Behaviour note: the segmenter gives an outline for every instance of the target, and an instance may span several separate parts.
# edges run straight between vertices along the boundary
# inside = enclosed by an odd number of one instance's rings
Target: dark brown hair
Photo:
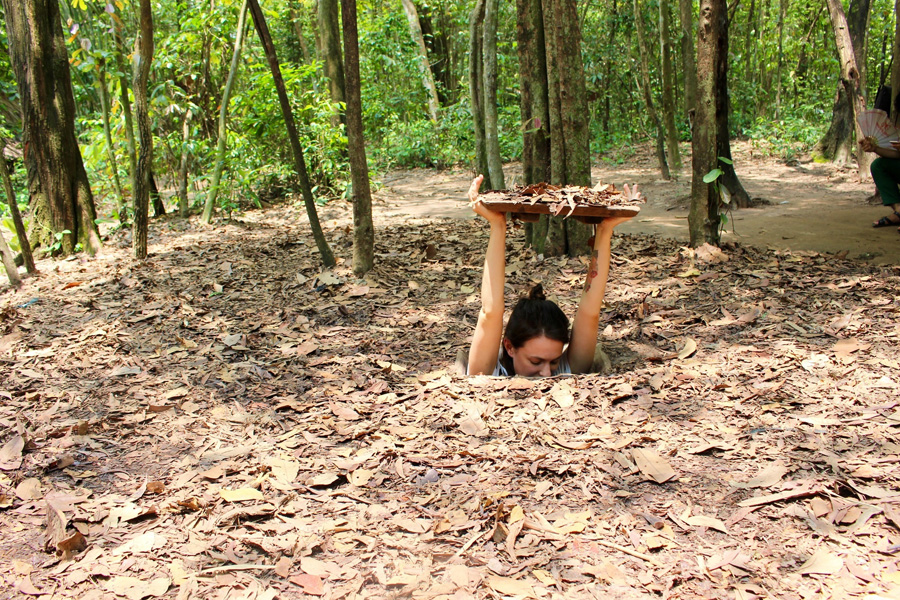
[[[565,344],[569,342],[569,322],[562,310],[553,301],[547,300],[541,284],[537,284],[532,288],[527,296],[519,299],[512,312],[506,327],[504,338],[509,339],[514,348],[519,348],[531,339],[542,336],[561,342]]]

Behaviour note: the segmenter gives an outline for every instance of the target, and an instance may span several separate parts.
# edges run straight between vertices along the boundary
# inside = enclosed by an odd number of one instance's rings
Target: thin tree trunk
[[[147,87],[154,48],[151,0],[139,0],[140,27],[138,38],[135,45],[133,79],[133,87],[135,98],[135,109],[139,131],[140,148],[134,177],[133,190],[134,217],[132,246],[136,259],[143,260],[148,256],[148,227],[153,151]]]
[[[659,0],[660,49],[662,81],[662,100],[663,116],[666,134],[666,144],[668,151],[669,164],[676,170],[680,169],[681,165],[680,151],[678,146],[679,138],[675,122],[675,106],[674,89],[673,56],[669,23],[669,11],[668,0]]]
[[[317,4],[318,18],[318,29],[324,68],[329,84],[330,98],[335,105],[341,105],[345,103],[345,77],[342,58],[339,26],[340,16],[338,5],[338,0],[318,0]],[[344,115],[343,110],[337,108],[337,118],[335,125],[344,121]]]
[[[497,25],[499,0],[486,0],[483,30],[484,94],[485,136],[488,168],[492,185],[499,189],[504,188],[505,184],[499,142],[499,132],[497,102]]]
[[[6,144],[6,140],[0,138],[0,177],[2,177],[6,196],[10,212],[12,217],[24,264],[28,273],[33,274],[37,273],[31,246],[28,240],[25,226],[20,212],[17,205],[15,192],[13,188],[9,171],[3,152]]]
[[[243,0],[239,14],[234,49],[227,79],[222,98],[218,124],[218,136],[216,160],[201,219],[206,224],[210,224],[218,193],[220,180],[224,168],[227,143],[227,119],[229,103],[235,77],[238,69],[243,41],[244,27],[248,5],[248,0]]]
[[[640,58],[640,69],[642,84],[641,86],[648,115],[656,130],[657,144],[657,156],[661,175],[664,180],[671,180],[669,167],[663,147],[663,141],[665,137],[664,129],[654,106],[652,95],[652,90],[649,72],[648,52],[642,19],[642,14],[638,0],[633,0],[635,27]]]
[[[345,63],[347,109],[346,114],[348,142],[352,187],[354,232],[353,237],[353,253],[352,266],[355,274],[360,277],[374,266],[374,229],[372,217],[372,204],[362,120],[361,88],[359,70],[359,59],[356,0],[342,0],[341,5]]]
[[[73,253],[78,242],[91,254],[99,251],[101,244],[97,228],[94,202],[75,132],[75,106],[68,59],[57,0],[3,0],[3,4],[11,63],[15,72],[22,109],[24,132],[24,158],[29,170],[31,204],[35,221],[42,226],[40,230],[46,232],[39,240],[50,248],[58,235],[62,254]]]
[[[489,190],[498,188],[491,180],[488,165],[485,134],[484,95],[483,62],[483,28],[485,8],[485,0],[476,0],[475,6],[470,14],[469,43],[469,63],[470,103],[475,139],[475,172],[484,176],[482,190]]]
[[[192,113],[190,109],[186,107],[182,125],[182,139],[180,159],[178,174],[178,205],[179,215],[183,218],[189,217],[188,180],[188,174],[191,154],[188,150],[191,129],[190,124],[192,117]]]
[[[854,149],[853,138],[855,111],[845,92],[843,83],[839,82],[836,89],[831,121],[829,128],[813,149],[812,153],[815,158],[827,160],[840,165],[848,165],[852,162]],[[850,38],[859,71],[859,85],[865,95],[866,84],[865,63],[870,6],[869,0],[851,0],[847,16]]]
[[[784,58],[784,24],[789,0],[779,0],[779,16],[777,24],[777,51],[778,57],[776,71],[775,119],[777,122],[781,117],[782,91],[783,82],[782,77]]]
[[[22,281],[21,277],[19,276],[18,269],[15,263],[15,259],[1,231],[0,232],[0,255],[2,255],[2,260],[10,285],[17,287],[21,285]],[[3,160],[1,156],[0,160]]]
[[[550,181],[550,138],[545,40],[544,33],[541,0],[517,0],[517,47],[520,66],[520,109],[523,131],[523,184],[529,184]]]
[[[542,5],[546,46],[551,140],[551,183],[591,186],[590,162],[589,115],[581,46],[581,32],[578,23],[575,0],[546,0]],[[540,248],[540,240],[536,240],[535,249],[547,255],[567,254],[572,256],[589,252],[587,242],[591,234],[591,228],[573,219],[558,218],[548,219],[544,248]]]
[[[121,20],[112,12],[110,16],[113,26],[116,67],[120,74],[119,82],[120,86],[120,101],[123,111],[126,146],[130,165],[129,176],[133,180],[137,167],[137,156],[133,117],[129,92],[129,84],[126,74],[126,69],[124,57],[127,53],[124,47],[121,29]]]
[[[290,104],[286,91],[275,49],[263,14],[257,0],[248,0],[255,27],[263,47],[273,76],[273,80],[276,88],[293,154],[295,169],[300,179],[301,189],[307,214],[313,235],[324,266],[328,268],[333,267],[336,263],[332,252],[326,240],[319,221],[309,179],[308,174]]]
[[[718,123],[716,112],[720,104],[716,95],[722,91],[717,89],[717,62],[728,59],[720,55],[722,49],[718,42],[719,37],[725,29],[726,17],[725,0],[700,0],[697,53],[698,92],[692,140],[692,197],[688,221],[691,247],[697,247],[707,242],[718,246],[720,235],[720,218],[721,202],[716,182],[706,184],[704,177],[718,167],[717,149]]]
[[[308,44],[304,35],[301,22],[298,15],[293,6],[289,7],[289,13],[290,19],[294,28],[294,31],[299,43],[304,63],[308,64],[312,61],[312,57],[308,47]]]
[[[101,102],[103,128],[105,140],[107,148],[107,155],[112,173],[113,177],[113,181],[116,193],[117,208],[120,224],[127,220],[125,216],[127,211],[125,198],[118,172],[118,167],[113,143],[111,134],[110,119],[110,105],[106,82],[106,73],[104,69],[105,62],[102,58],[98,61],[97,76],[98,86]]]
[[[681,55],[684,78],[684,97],[685,113],[690,123],[696,102],[697,90],[697,76],[694,41],[695,37],[693,22],[693,0],[679,0],[679,4],[681,23]]]
[[[420,24],[417,10],[413,0],[401,0],[402,5],[409,24],[410,32],[416,45],[419,56],[419,69],[428,98],[429,114],[432,121],[438,121],[440,107],[437,90],[431,69],[427,51]]]
[[[865,102],[864,91],[862,87],[861,76],[846,19],[840,0],[826,0],[833,28],[841,66],[841,82],[853,108],[854,114],[860,114],[865,108]],[[858,161],[859,165],[859,181],[869,181],[869,167],[871,160],[868,153],[860,152]],[[857,140],[861,140],[863,136],[858,122],[854,117],[853,122]]]
[[[900,126],[900,0],[895,0],[895,28],[892,53],[894,59],[892,63],[891,76],[892,99],[891,104],[891,117],[895,125]]]

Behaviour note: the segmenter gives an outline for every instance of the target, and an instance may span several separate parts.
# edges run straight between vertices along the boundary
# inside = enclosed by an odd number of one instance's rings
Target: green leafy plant
[[[719,232],[724,231],[726,225],[728,221],[728,214],[732,208],[731,203],[731,194],[725,186],[720,184],[719,179],[724,173],[723,168],[717,167],[706,174],[703,178],[704,183],[711,184],[718,195],[720,200],[719,209]],[[721,156],[717,158],[719,162],[726,165],[733,165],[733,160]]]

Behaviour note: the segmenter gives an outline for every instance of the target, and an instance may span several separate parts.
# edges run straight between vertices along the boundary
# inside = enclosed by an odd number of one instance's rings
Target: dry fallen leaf
[[[224,489],[220,490],[220,494],[223,499],[229,502],[238,502],[260,500],[264,499],[263,493],[254,488],[242,488],[233,490]]]
[[[647,449],[635,448],[632,452],[632,456],[638,469],[646,476],[655,481],[656,483],[661,484],[675,477],[676,473],[669,464],[654,451]]]
[[[16,469],[21,465],[22,459],[22,453],[25,445],[24,438],[20,435],[16,435],[9,439],[0,450],[0,470],[11,470]]]
[[[837,555],[828,551],[827,549],[821,548],[814,554],[802,565],[797,569],[797,573],[804,574],[816,574],[831,575],[838,572],[842,568],[844,561]]]
[[[497,593],[524,598],[536,598],[534,589],[532,585],[523,579],[514,579],[509,577],[497,576],[488,576],[486,582]]]
[[[704,527],[718,530],[724,533],[728,533],[726,526],[720,519],[701,515],[693,515],[684,519],[690,525],[697,527]]]

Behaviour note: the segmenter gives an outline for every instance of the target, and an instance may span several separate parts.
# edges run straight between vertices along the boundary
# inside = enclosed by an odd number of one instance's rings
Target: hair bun
[[[538,300],[542,301],[546,300],[542,284],[538,283],[531,289],[528,295],[528,300]]]

